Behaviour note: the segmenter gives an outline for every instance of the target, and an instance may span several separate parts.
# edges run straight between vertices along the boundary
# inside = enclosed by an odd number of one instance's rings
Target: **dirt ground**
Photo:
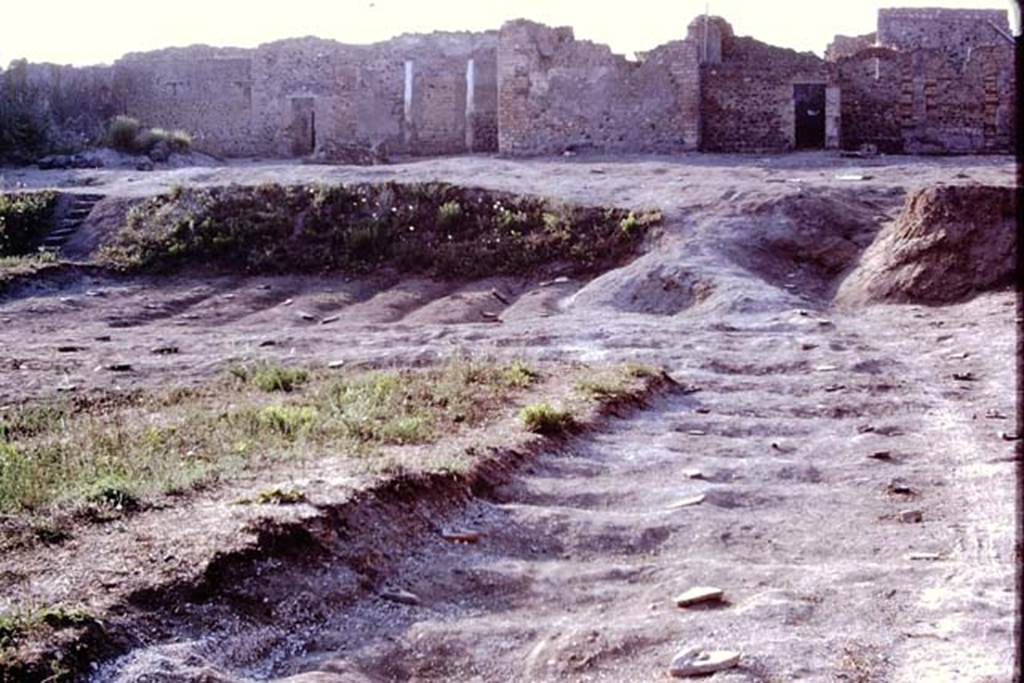
[[[1015,368],[1016,294],[1000,290],[949,306],[884,305],[843,309],[831,305],[834,289],[913,189],[940,184],[1014,185],[1015,163],[1003,157],[845,159],[813,153],[766,158],[709,155],[512,161],[475,156],[366,168],[254,163],[163,171],[0,171],[0,184],[140,197],[181,184],[438,180],[593,204],[663,209],[665,229],[633,263],[585,282],[542,283],[524,278],[450,284],[385,274],[352,280],[341,276],[119,278],[87,271],[42,278],[0,298],[0,405],[55,396],[200,382],[239,358],[269,358],[304,364],[422,364],[461,351],[534,361],[641,362],[662,366],[684,387],[591,433],[551,448],[502,485],[458,505],[408,504],[394,518],[369,516],[348,539],[374,560],[375,578],[419,596],[414,606],[382,599],[348,555],[256,563],[232,600],[162,606],[177,616],[140,635],[138,646],[117,660],[94,663],[95,681],[250,680],[331,681],[646,681],[663,679],[673,653],[691,645],[742,652],[739,667],[713,677],[723,681],[1006,681],[1014,671],[1016,448]],[[41,599],[64,596],[72,582],[61,571],[95,550],[70,543],[42,570],[8,586]],[[677,608],[672,597],[699,584],[724,588],[726,601],[712,608]],[[157,528],[111,526],[109,534],[207,533],[200,514]],[[481,542],[459,546],[437,536],[438,528],[476,529]],[[150,559],[97,557],[143,575]],[[699,493],[702,502],[674,510],[671,504]],[[18,573],[10,558],[0,561],[0,576]],[[131,373],[104,370],[114,362],[130,363]],[[903,511],[921,512],[921,522],[900,521]],[[180,348],[174,356],[150,352],[168,344]]]

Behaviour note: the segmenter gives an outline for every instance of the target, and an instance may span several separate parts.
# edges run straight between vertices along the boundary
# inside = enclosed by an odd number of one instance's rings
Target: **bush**
[[[2,74],[0,86],[0,160],[7,160],[17,163],[28,163],[49,152],[53,145],[54,130],[51,112],[47,102],[47,94],[39,87],[30,84],[27,76],[28,64],[24,59],[11,62],[10,68]]]
[[[149,154],[159,143],[164,143],[167,147],[168,151],[181,153],[186,152],[191,148],[192,138],[186,131],[178,129],[169,131],[162,128],[143,128],[137,119],[126,116],[116,116],[109,124],[107,136],[107,145],[112,148],[124,152],[134,154]]]
[[[49,229],[57,199],[57,193],[50,191],[10,194],[0,193],[0,257],[20,255],[32,252],[40,240]]]
[[[141,129],[140,123],[137,119],[126,116],[116,116],[109,124],[107,135],[107,143],[111,148],[128,153],[135,153],[137,149],[137,142]]]
[[[520,418],[527,430],[534,433],[551,436],[562,434],[576,427],[576,420],[568,411],[554,408],[548,403],[529,405],[520,411]]]

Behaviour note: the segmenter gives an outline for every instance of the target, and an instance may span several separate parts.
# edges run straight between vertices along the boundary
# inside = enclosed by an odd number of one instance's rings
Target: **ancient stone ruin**
[[[893,9],[879,11],[877,33],[857,37],[837,36],[823,59],[735,35],[729,23],[718,17],[697,17],[682,37],[630,60],[601,45],[575,39],[571,28],[552,28],[525,20],[507,22],[498,32],[407,35],[369,46],[354,46],[310,37],[280,41],[249,49],[197,46],[126,55],[110,67],[77,67],[18,63],[2,75],[2,88],[33,88],[44,93],[55,122],[69,137],[93,135],[114,114],[128,114],[149,125],[188,130],[203,151],[230,157],[311,157],[329,160],[371,160],[389,155],[427,155],[491,152],[513,155],[552,154],[571,150],[621,153],[728,152],[779,152],[795,149],[859,149],[867,145],[886,153],[1002,153],[1014,149],[1014,41],[1005,11]]]

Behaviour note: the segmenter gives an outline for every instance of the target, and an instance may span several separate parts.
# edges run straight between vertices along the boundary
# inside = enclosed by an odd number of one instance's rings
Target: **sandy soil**
[[[406,525],[400,542],[384,520],[358,537],[393,583],[420,596],[418,606],[380,600],[349,561],[272,562],[244,580],[245,600],[176,605],[177,620],[142,637],[146,644],[94,671],[95,680],[493,681],[518,680],[643,681],[662,678],[674,651],[690,645],[741,650],[741,665],[715,681],[1004,681],[1013,671],[1015,446],[1000,434],[1015,434],[1014,331],[1019,318],[1012,292],[999,292],[947,307],[889,306],[836,311],[830,294],[880,228],[895,217],[908,190],[939,183],[1013,184],[1015,168],[1007,158],[845,160],[816,153],[771,158],[702,156],[672,158],[505,161],[475,156],[370,168],[254,164],[150,173],[103,171],[3,173],[3,183],[99,192],[112,197],[142,196],[177,184],[436,179],[595,204],[662,208],[666,230],[636,262],[592,280],[554,285],[507,279],[465,284],[404,280],[389,275],[357,280],[334,277],[120,279],[93,274],[39,281],[0,301],[0,403],[54,397],[60,389],[87,392],[200,381],[239,357],[287,358],[300,363],[421,363],[459,351],[539,360],[640,361],[662,365],[680,382],[701,391],[666,396],[651,407],[543,455],[533,467],[489,494]],[[692,586],[711,584],[726,590],[726,604],[713,609],[677,609],[671,597]],[[486,534],[478,545],[452,545],[430,529],[473,528]],[[669,511],[673,501],[703,492],[699,505]],[[340,319],[327,325],[301,319],[299,311]],[[113,373],[102,369],[114,361],[131,363],[133,372]],[[921,511],[921,523],[900,522],[904,510]],[[150,353],[165,344],[180,347],[176,356]],[[483,311],[501,314],[501,323],[482,322]],[[957,381],[952,375],[967,370],[977,381]]]

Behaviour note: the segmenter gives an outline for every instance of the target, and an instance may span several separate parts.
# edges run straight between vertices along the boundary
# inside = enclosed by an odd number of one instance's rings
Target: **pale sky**
[[[314,35],[350,43],[371,43],[407,32],[498,29],[504,20],[523,17],[552,25],[573,25],[577,37],[610,45],[614,51],[629,55],[684,36],[688,22],[705,11],[705,0],[438,0],[159,0],[0,0],[0,66],[16,58],[82,65],[112,62],[126,52],[203,43],[218,46],[250,47],[281,38]],[[874,31],[878,7],[916,6],[1008,9],[1011,14],[1011,26],[1019,33],[1016,3],[1009,0],[727,0],[709,0],[711,13],[726,17],[738,35],[751,35],[770,44],[821,53],[834,34],[856,35]]]

